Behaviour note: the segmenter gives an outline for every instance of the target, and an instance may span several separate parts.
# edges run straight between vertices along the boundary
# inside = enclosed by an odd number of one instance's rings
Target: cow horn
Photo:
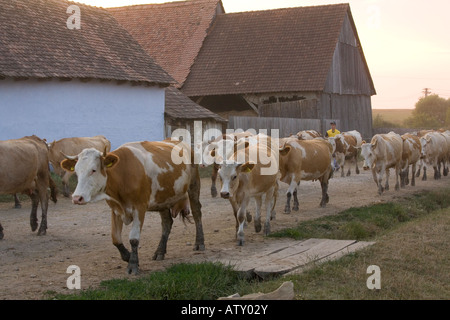
[[[69,156],[65,154],[61,151],[60,152],[66,159],[71,160],[78,160],[78,155],[74,156]]]

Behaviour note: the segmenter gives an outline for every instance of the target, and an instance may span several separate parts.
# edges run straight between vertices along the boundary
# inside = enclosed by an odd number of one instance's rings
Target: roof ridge
[[[340,3],[338,4],[330,4],[320,5],[302,6],[298,6],[279,8],[268,9],[256,10],[250,10],[246,11],[234,12],[224,14],[228,16],[233,15],[246,14],[251,13],[255,13],[272,12],[285,10],[302,9],[316,8],[327,7],[332,7],[345,6],[350,9],[350,4],[348,3]],[[202,0],[198,0],[196,1],[200,1]]]
[[[190,5],[193,3],[198,3],[202,2],[207,3],[211,2],[212,3],[217,3],[221,0],[182,0],[178,1],[174,1],[161,3],[159,3],[137,4],[124,6],[113,7],[103,8],[107,10],[127,9],[136,8],[140,8],[144,9],[144,8],[165,7],[177,7],[186,5]]]

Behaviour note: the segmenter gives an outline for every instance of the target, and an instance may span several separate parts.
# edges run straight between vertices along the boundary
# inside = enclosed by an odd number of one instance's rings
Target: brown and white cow
[[[429,165],[433,166],[434,172],[434,179],[436,180],[441,178],[440,167],[442,163],[444,167],[444,175],[449,174],[446,168],[446,164],[448,161],[448,150],[447,137],[442,133],[432,131],[434,132],[429,132],[420,138],[422,149],[422,154],[424,162]],[[426,174],[424,171],[424,180],[426,180]]]
[[[325,207],[329,201],[328,190],[328,183],[333,171],[331,166],[332,146],[328,141],[320,139],[308,140],[301,140],[290,138],[280,139],[280,165],[281,176],[280,181],[287,183],[289,186],[287,193],[287,201],[285,211],[287,214],[291,212],[290,203],[292,195],[294,196],[294,202],[293,211],[299,211],[299,205],[297,195],[297,188],[302,180],[307,181],[320,181],[322,190],[322,199],[320,203],[320,207]]]
[[[190,148],[181,142],[167,140],[160,142],[138,142],[128,143],[109,153],[105,154],[93,148],[83,150],[79,155],[62,161],[61,166],[66,170],[77,173],[78,183],[72,196],[73,204],[84,204],[105,199],[111,209],[112,223],[112,242],[118,249],[123,260],[128,262],[127,273],[138,273],[138,251],[140,235],[146,211],[159,211],[162,221],[162,234],[160,242],[152,259],[157,260],[163,260],[166,252],[167,243],[173,222],[173,217],[177,215],[178,211],[184,216],[189,212],[189,204],[192,211],[196,227],[196,238],[194,250],[204,250],[204,239],[201,218],[201,205],[199,200],[200,184],[197,165],[192,165]],[[128,251],[123,244],[121,235],[123,223],[132,225],[129,237],[132,251]]]
[[[63,190],[63,194],[66,198],[70,196],[70,191],[68,185],[69,178],[75,173],[73,172],[66,171],[61,168],[60,163],[65,159],[63,154],[68,155],[78,155],[83,150],[89,148],[94,148],[102,152],[104,151],[109,152],[111,147],[110,141],[101,135],[91,137],[82,137],[64,138],[57,141],[53,141],[49,146],[49,160],[53,167],[55,173],[62,177]]]
[[[401,180],[401,187],[403,188],[409,184],[409,167],[412,166],[412,175],[411,186],[415,186],[415,180],[416,164],[420,161],[421,155],[421,145],[420,140],[418,136],[413,134],[405,134],[401,136],[403,141],[402,156],[401,172],[400,176]]]
[[[345,177],[345,170],[344,168],[346,160],[352,160],[355,164],[355,170],[356,174],[360,173],[358,166],[358,160],[359,150],[362,144],[362,139],[361,135],[358,131],[354,130],[355,131],[345,132],[334,137],[328,138],[331,144],[335,146],[335,150],[334,155],[336,158],[337,162],[341,168],[341,177]],[[351,171],[349,167],[347,174],[347,177],[351,175]]]
[[[277,177],[278,175],[278,150],[274,150],[274,142],[270,138],[266,136],[265,141],[259,140],[256,145],[251,145],[247,142],[241,149],[238,144],[236,153],[220,164],[220,168],[218,172],[222,185],[220,193],[221,197],[230,201],[236,221],[237,243],[241,247],[244,243],[244,224],[247,216],[247,207],[252,197],[256,202],[256,212],[254,221],[255,231],[260,233],[261,229],[261,217],[262,197],[265,196],[265,206],[266,218],[264,226],[264,235],[270,234],[270,220],[276,217],[274,210],[278,189]]]
[[[313,139],[322,137],[322,136],[318,131],[314,130],[305,130],[297,133],[297,135],[296,135],[299,140],[311,140]]]
[[[381,195],[385,190],[389,190],[389,177],[390,175],[389,168],[395,168],[396,182],[395,189],[398,190],[400,189],[399,177],[401,170],[403,143],[401,136],[393,132],[386,134],[377,134],[372,138],[371,143],[366,143],[362,145],[361,154],[364,158],[364,170],[372,170],[374,180],[378,187],[378,193]],[[384,173],[386,173],[386,179],[385,186],[383,189],[382,182]]]
[[[215,152],[216,155],[220,155],[220,159],[228,159],[235,151],[236,142],[241,139],[253,136],[253,133],[247,131],[243,132],[238,132],[234,133],[224,134],[213,140],[206,143],[202,143],[194,147],[198,149],[196,152],[202,152],[202,164],[204,167],[212,164],[211,183],[211,195],[213,198],[217,197],[217,190],[216,183],[218,175],[219,165],[216,161],[207,161],[212,160],[210,157],[211,152]]]
[[[48,200],[47,189],[51,188],[51,198],[56,204],[56,187],[50,176],[48,161],[48,148],[45,141],[33,135],[19,139],[0,141],[0,194],[13,194],[20,193],[27,194],[32,199],[32,207],[30,217],[30,225],[33,232],[38,228],[37,209],[40,202],[42,214],[40,227],[38,231],[38,235],[45,235],[47,228],[47,220]],[[3,239],[3,229],[0,224],[0,239]]]

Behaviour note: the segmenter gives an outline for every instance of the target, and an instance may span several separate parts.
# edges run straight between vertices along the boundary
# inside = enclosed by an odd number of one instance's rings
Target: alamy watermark
[[[67,19],[66,24],[68,29],[70,30],[77,29],[77,30],[81,29],[81,12],[80,8],[76,5],[70,5],[65,12],[72,15]]]
[[[372,275],[368,277],[366,284],[368,289],[372,290],[376,289],[379,290],[381,289],[381,270],[379,266],[375,265],[372,265],[367,268],[367,274],[371,274]]]
[[[72,274],[67,278],[66,284],[68,289],[73,290],[73,289],[77,289],[77,290],[81,289],[81,268],[75,265],[72,265],[67,268],[66,273]]]

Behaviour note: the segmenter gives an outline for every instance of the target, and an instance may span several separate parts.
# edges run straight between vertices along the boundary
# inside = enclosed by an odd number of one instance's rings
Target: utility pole
[[[425,88],[424,87],[423,92],[425,96],[425,98],[429,96],[431,93],[431,89],[429,88]]]

